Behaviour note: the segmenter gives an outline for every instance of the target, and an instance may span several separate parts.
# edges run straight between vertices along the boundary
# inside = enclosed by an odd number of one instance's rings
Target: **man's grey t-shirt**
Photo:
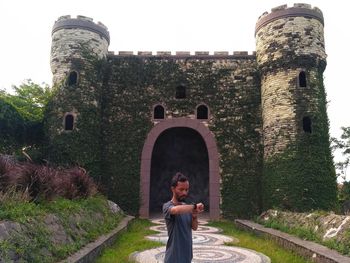
[[[170,209],[175,206],[173,202],[169,201],[163,205],[163,213],[165,218],[168,235],[168,241],[166,246],[166,250],[164,262],[167,263],[190,263],[192,259],[193,255],[192,248],[192,217],[191,213],[182,214],[178,215],[170,215]]]

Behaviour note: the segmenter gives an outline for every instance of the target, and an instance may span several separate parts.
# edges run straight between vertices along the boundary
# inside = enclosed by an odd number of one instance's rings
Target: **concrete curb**
[[[62,261],[59,262],[62,263],[87,263],[94,262],[98,256],[100,256],[101,252],[105,247],[110,246],[113,244],[119,232],[120,232],[127,228],[128,225],[130,221],[134,219],[134,217],[130,216],[126,216],[119,224],[117,228],[116,228],[106,235],[101,236],[97,240],[93,242],[88,244],[78,251],[71,256]]]
[[[236,219],[235,224],[239,227],[243,229],[251,231],[258,235],[264,236],[277,242],[281,246],[287,249],[291,250],[305,258],[318,263],[350,263],[350,258],[342,255],[336,251],[328,248],[319,244],[312,242],[303,240],[294,236],[285,233],[274,229],[264,227],[261,225],[248,220],[242,220]]]

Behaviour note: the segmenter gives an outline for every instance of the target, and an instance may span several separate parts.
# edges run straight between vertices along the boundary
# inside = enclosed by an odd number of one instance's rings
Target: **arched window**
[[[302,70],[299,74],[299,79],[298,77],[299,81],[299,87],[307,87],[306,73],[303,71]]]
[[[77,85],[78,81],[78,73],[75,71],[71,71],[69,74],[67,81],[68,86],[70,86]]]
[[[208,107],[205,105],[199,105],[196,110],[196,113],[197,119],[208,119]]]
[[[162,105],[158,105],[154,107],[153,116],[154,119],[164,119],[165,117],[165,111],[163,106]]]
[[[184,85],[180,85],[176,87],[176,91],[175,98],[178,99],[182,99],[186,98],[186,87]]]
[[[304,117],[303,120],[303,129],[305,133],[312,133],[312,122],[310,117]]]
[[[74,124],[74,116],[71,114],[67,114],[65,117],[64,124],[64,128],[66,131],[70,131],[73,130]]]

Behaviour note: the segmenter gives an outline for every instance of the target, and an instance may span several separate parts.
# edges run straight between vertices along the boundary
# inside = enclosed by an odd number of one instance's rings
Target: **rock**
[[[298,213],[282,211],[273,210],[269,210],[260,215],[260,219],[264,222],[268,222],[272,220],[276,222],[281,225],[291,228],[309,229],[310,230],[323,240],[334,239],[338,241],[344,240],[348,240],[348,235],[350,228],[350,216],[343,215],[339,215],[332,213],[319,212],[305,213]]]
[[[56,215],[50,214],[45,217],[44,222],[51,233],[51,237],[50,237],[52,244],[57,245],[64,245],[69,244],[73,242],[72,238],[68,235],[67,234],[63,226],[60,222],[60,220],[55,216]]]
[[[122,209],[115,203],[112,201],[108,200],[108,204],[111,212],[115,214],[122,213],[123,213]]]

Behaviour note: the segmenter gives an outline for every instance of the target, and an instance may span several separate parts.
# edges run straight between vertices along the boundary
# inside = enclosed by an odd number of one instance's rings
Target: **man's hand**
[[[194,213],[196,214],[200,213],[204,211],[204,207],[203,203],[198,203],[197,202],[196,207],[193,212]]]

